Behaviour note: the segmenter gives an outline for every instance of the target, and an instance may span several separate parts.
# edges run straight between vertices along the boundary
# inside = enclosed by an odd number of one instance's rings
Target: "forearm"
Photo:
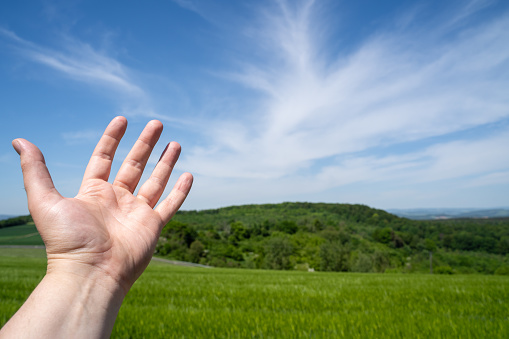
[[[99,274],[90,273],[90,276],[66,272],[51,272],[46,275],[24,304],[2,329],[0,333],[0,338],[106,338],[110,336],[117,315],[125,294],[115,281]]]

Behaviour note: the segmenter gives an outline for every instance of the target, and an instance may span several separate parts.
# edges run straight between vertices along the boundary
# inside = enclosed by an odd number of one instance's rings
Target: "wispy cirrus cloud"
[[[435,144],[415,152],[397,155],[379,156],[350,156],[334,165],[324,167],[317,177],[320,183],[325,187],[339,183],[346,184],[361,182],[399,181],[409,183],[426,183],[444,180],[452,180],[464,177],[481,176],[491,178],[493,184],[497,178],[506,179],[498,174],[507,169],[509,164],[509,149],[499,146],[509,144],[509,133],[505,132],[474,140],[460,140]]]
[[[487,138],[446,142],[432,145],[414,152],[381,156],[376,154],[362,155],[350,154],[318,168],[313,172],[305,171],[282,176],[276,179],[260,177],[250,178],[229,178],[219,177],[211,179],[203,175],[198,177],[196,181],[200,183],[194,189],[196,204],[205,204],[229,205],[244,201],[254,203],[278,202],[284,200],[313,200],[328,201],[370,204],[388,209],[395,202],[401,207],[424,206],[460,206],[464,205],[487,206],[494,203],[503,204],[499,196],[493,194],[480,200],[474,196],[467,194],[458,199],[456,191],[476,189],[487,185],[496,186],[508,185],[509,149],[500,146],[509,143],[509,133],[505,132]],[[333,188],[342,187],[339,192]]]
[[[469,182],[466,186],[470,187],[495,186],[505,184],[509,184],[509,171],[501,171],[487,174],[479,177]]]
[[[171,0],[176,4],[182,8],[196,14],[209,23],[217,27],[222,27],[230,29],[232,27],[226,27],[234,21],[238,20],[239,18],[232,19],[239,14],[233,10],[234,6],[243,5],[243,2],[237,2],[231,3],[226,6],[221,6],[221,3],[204,0]],[[226,14],[230,14],[230,17]]]
[[[78,81],[104,86],[114,90],[133,95],[140,96],[145,95],[144,91],[134,82],[128,74],[128,69],[116,60],[93,49],[90,45],[73,39],[69,37],[63,39],[61,49],[57,50],[42,46],[22,38],[15,33],[0,27],[0,34],[10,41],[14,50],[27,59],[46,66],[55,70],[66,76]]]
[[[187,119],[173,118],[159,113],[154,109],[152,93],[144,87],[143,74],[130,69],[116,59],[101,51],[95,49],[89,44],[68,36],[61,36],[58,45],[58,49],[52,48],[23,39],[14,32],[0,27],[0,38],[3,37],[11,50],[28,60],[51,69],[69,79],[86,84],[95,90],[100,89],[117,105],[115,114],[125,116],[129,118],[136,117],[142,117],[152,119],[159,119],[172,122],[175,127],[188,124]],[[86,131],[68,132],[61,134],[64,141],[70,144],[95,142],[103,131],[84,130]]]
[[[226,75],[232,80],[263,95],[256,110],[252,110],[247,125],[245,116],[240,114],[228,121],[212,121],[208,130],[209,144],[195,148],[186,159],[188,167],[197,168],[204,176],[277,179],[305,171],[321,161],[385,145],[398,144],[440,136],[509,118],[509,97],[505,94],[509,84],[506,68],[509,57],[509,16],[503,13],[493,20],[453,31],[447,27],[448,40],[435,31],[427,35],[422,27],[414,31],[380,31],[362,43],[354,52],[327,58],[320,53],[326,48],[318,43],[324,40],[318,35],[321,25],[332,24],[320,22],[315,1],[301,1],[298,6],[281,1],[275,6],[263,11],[255,30],[250,30],[251,43],[258,47],[257,59],[247,57],[236,63],[244,66]],[[450,21],[466,20],[483,6],[468,5]]]
[[[11,155],[13,154],[8,153],[4,154],[1,154],[0,157],[0,163],[10,163],[15,157]]]
[[[62,137],[67,144],[90,143],[96,142],[100,139],[101,135],[101,131],[95,130],[82,130],[78,131],[71,131],[63,133],[62,132]]]
[[[402,14],[384,8],[374,25],[356,22],[346,17],[340,3],[316,0],[245,2],[224,6],[219,2],[196,0],[173,0],[181,7],[194,13],[208,23],[202,26],[181,24],[185,35],[167,36],[168,28],[153,36],[133,35],[133,40],[144,39],[143,44],[129,45],[139,51],[156,44],[161,57],[147,59],[143,53],[132,54],[138,64],[151,63],[151,67],[141,66],[143,74],[109,53],[70,37],[44,45],[38,40],[29,41],[6,29],[0,30],[0,39],[25,59],[53,70],[64,77],[100,88],[115,101],[118,113],[135,117],[157,118],[171,122],[171,137],[183,142],[182,160],[176,165],[197,175],[191,198],[191,205],[205,208],[232,204],[289,200],[324,200],[368,203],[380,207],[433,206],[451,206],[441,196],[451,192],[450,197],[468,197],[474,188],[508,184],[509,156],[503,145],[508,144],[509,102],[509,14],[489,8],[497,1],[476,0],[446,4],[438,10],[426,1]],[[61,135],[69,143],[81,143],[94,138],[93,132],[83,127],[82,131]],[[507,194],[497,188],[473,201],[507,201]],[[117,159],[128,150],[119,148]],[[177,48],[185,53],[172,54]],[[165,59],[170,53],[175,59]]]
[[[420,19],[418,11],[404,18],[406,24],[379,29],[353,49],[348,47],[333,55],[329,46],[337,36],[323,36],[336,23],[325,20],[326,4],[313,0],[300,2],[278,1],[259,9],[259,20],[243,30],[242,44],[249,46],[243,58],[238,56],[231,62],[237,68],[224,71],[220,76],[252,92],[244,111],[230,111],[219,119],[210,116],[202,132],[207,142],[183,153],[181,165],[197,174],[195,192],[203,202],[215,201],[218,206],[247,202],[314,199],[370,203],[383,208],[395,200],[402,206],[456,205],[445,201],[449,196],[438,187],[448,187],[455,192],[474,184],[507,184],[506,174],[509,169],[509,153],[504,145],[509,144],[507,124],[509,117],[509,72],[509,13],[499,13],[489,19],[479,20],[477,13],[490,5],[490,1],[470,1],[430,19]],[[486,129],[476,137],[464,132],[473,129]],[[497,125],[503,125],[492,133],[486,131]],[[369,186],[372,193],[358,193]],[[353,185],[359,185],[356,191],[347,191]],[[345,189],[325,194],[340,186]],[[466,198],[457,204],[476,200]]]

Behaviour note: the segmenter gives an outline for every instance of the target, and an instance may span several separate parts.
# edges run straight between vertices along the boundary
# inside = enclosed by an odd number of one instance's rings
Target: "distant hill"
[[[13,227],[11,226],[23,225],[33,221],[31,215],[26,215],[28,216],[19,216],[2,220],[0,220],[0,228]]]
[[[204,211],[179,211],[163,230],[155,254],[177,260],[189,261],[215,266],[274,269],[312,269],[325,271],[378,272],[429,272],[429,250],[434,252],[433,265],[441,267],[440,272],[477,273],[493,273],[500,267],[506,265],[504,257],[509,251],[509,218],[477,219],[416,220],[396,216],[385,211],[362,205],[313,203],[284,203],[274,204],[234,206]],[[469,214],[472,210],[466,210],[461,213],[448,213],[449,217]],[[500,216],[495,211],[490,214]]]
[[[441,219],[464,218],[498,218],[509,217],[509,208],[485,209],[478,209],[474,208],[464,209],[459,208],[427,209],[421,208],[423,209],[389,209],[388,212],[398,216],[415,220],[430,220]]]
[[[0,215],[0,220],[3,220],[11,218],[17,217],[17,215]]]
[[[479,273],[490,274],[507,271],[509,248],[509,218],[499,217],[505,215],[498,210],[485,211],[479,214],[479,210],[414,210],[409,214],[413,217],[425,215],[427,219],[441,217],[437,220],[413,220],[362,205],[344,204],[309,203],[290,203],[236,206],[200,211],[179,211],[163,229],[156,247],[155,255],[174,260],[185,261],[219,267],[238,267],[242,268],[361,272],[429,272],[429,253],[433,251],[433,267],[437,268],[437,272],[452,273]],[[31,223],[30,215],[0,221],[0,228],[4,227],[5,237],[11,237],[18,225]],[[481,218],[490,215],[498,218]]]

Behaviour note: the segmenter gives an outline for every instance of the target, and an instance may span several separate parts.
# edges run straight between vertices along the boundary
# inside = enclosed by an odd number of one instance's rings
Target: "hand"
[[[193,177],[185,172],[178,180],[170,194],[154,209],[163,192],[180,153],[180,144],[173,142],[167,146],[150,177],[141,187],[137,195],[133,195],[149,157],[162,132],[162,123],[154,120],[148,123],[123,163],[112,184],[108,183],[113,158],[118,145],[126,130],[127,122],[122,116],[111,121],[97,145],[86,169],[79,193],[73,198],[63,198],[54,186],[42,154],[38,148],[24,139],[13,140],[13,146],[20,156],[29,209],[38,230],[46,246],[48,265],[46,276],[23,306],[4,328],[0,334],[16,333],[19,338],[27,317],[33,326],[25,329],[27,336],[42,336],[105,337],[110,333],[120,305],[127,292],[149,263],[162,229],[180,207],[190,190]],[[89,329],[88,324],[96,324]]]
[[[148,264],[153,253],[161,230],[179,208],[189,192],[192,182],[192,176],[187,173],[182,175],[169,195],[155,210],[153,209],[161,196],[180,153],[180,144],[173,142],[168,145],[149,179],[141,187],[137,196],[133,195],[148,159],[164,128],[158,120],[149,122],[123,163],[113,183],[108,183],[113,158],[118,145],[127,127],[127,120],[121,116],[111,121],[95,149],[85,172],[80,190],[75,198],[63,198],[55,188],[41,153],[37,147],[22,138],[14,140],[13,145],[20,155],[29,209],[39,232],[46,246],[49,273],[62,269],[78,273],[90,274],[89,270],[99,270],[119,283],[126,293]]]

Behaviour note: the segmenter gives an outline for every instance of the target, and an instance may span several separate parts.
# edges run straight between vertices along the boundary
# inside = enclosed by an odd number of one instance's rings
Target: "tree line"
[[[28,216],[23,216],[15,217],[4,220],[0,220],[0,229],[2,228],[15,226],[22,225],[32,222],[33,222],[31,215],[26,215]]]
[[[201,211],[181,211],[164,227],[155,254],[179,260],[189,261],[214,266],[293,270],[291,269],[326,271],[359,272],[424,272],[429,270],[429,251],[434,251],[433,262],[439,273],[484,273],[489,274],[504,272],[509,266],[509,219],[416,221],[398,217],[382,210],[373,209],[363,205],[310,203],[285,203],[277,204],[234,206],[225,208]]]
[[[198,211],[179,211],[163,229],[156,248],[156,255],[213,266],[289,270],[304,270],[354,272],[429,272],[429,251],[433,252],[433,265],[436,273],[462,273],[509,274],[509,218],[487,219],[461,219],[420,221],[397,217],[385,211],[354,204],[294,203],[234,206],[217,209]],[[0,221],[0,228],[20,225],[32,222],[30,215]]]

